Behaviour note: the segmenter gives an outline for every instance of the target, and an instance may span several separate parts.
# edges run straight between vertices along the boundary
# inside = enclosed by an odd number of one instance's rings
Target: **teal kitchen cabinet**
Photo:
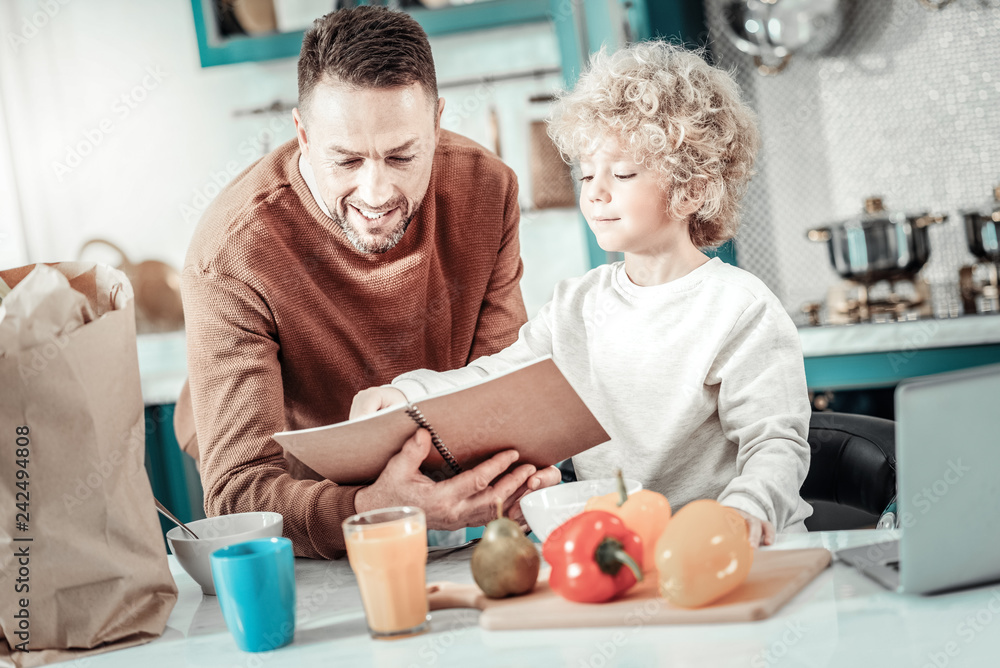
[[[297,57],[300,51],[304,31],[255,35],[221,36],[210,0],[191,0],[194,24],[202,67],[284,58]],[[434,9],[413,8],[407,10],[431,37],[473,30],[506,26],[529,22],[549,20],[549,0],[489,0]],[[362,1],[357,4],[384,4],[376,2]]]
[[[174,405],[186,378],[186,344],[184,331],[157,334],[145,334],[138,336],[137,341],[141,385],[145,406],[145,465],[154,496],[180,520],[186,522],[204,517],[202,488],[199,475],[193,459],[180,450],[173,429]],[[164,533],[174,525],[161,516],[160,520]]]
[[[811,391],[881,388],[892,387],[904,379],[1000,362],[1000,315],[970,315],[953,318],[935,319],[906,322],[799,328],[808,386]]]
[[[203,506],[203,493],[199,474],[192,458],[181,451],[175,437],[173,428],[174,404],[149,406],[145,407],[145,465],[154,496],[182,522],[188,522],[205,517]],[[160,515],[160,522],[164,533],[176,525]]]
[[[824,390],[881,388],[894,386],[904,379],[940,373],[1000,362],[1000,344],[928,349],[915,351],[909,350],[806,357],[805,366],[808,386],[811,391]]]

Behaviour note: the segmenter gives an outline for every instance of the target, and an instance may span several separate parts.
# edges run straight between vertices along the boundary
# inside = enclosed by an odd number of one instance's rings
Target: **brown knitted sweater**
[[[526,319],[519,286],[522,269],[519,251],[516,177],[496,156],[469,140],[443,130],[426,197],[404,237],[395,248],[381,255],[360,253],[351,246],[342,230],[321,211],[298,169],[299,149],[294,140],[280,147],[237,177],[216,199],[195,231],[181,279],[187,332],[190,404],[186,390],[177,404],[175,425],[179,442],[198,459],[208,515],[270,510],[284,515],[284,534],[293,541],[297,556],[335,558],[345,554],[341,522],[353,512],[357,487],[339,486],[316,475],[299,462],[286,459],[272,435],[278,431],[319,426],[347,419],[353,395],[364,388],[389,382],[394,376],[416,368],[451,370],[509,345]]]

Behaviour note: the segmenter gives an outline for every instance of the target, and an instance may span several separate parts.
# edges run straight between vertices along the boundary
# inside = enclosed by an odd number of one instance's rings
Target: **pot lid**
[[[847,219],[838,223],[847,226],[864,226],[878,224],[886,222],[897,223],[907,219],[914,219],[926,216],[926,212],[911,214],[887,211],[885,207],[881,196],[870,196],[865,198],[862,213],[858,216]]]
[[[885,210],[881,196],[871,196],[865,199],[863,214],[851,218],[808,230],[807,238],[812,241],[829,241],[832,237],[832,229],[850,230],[865,229],[873,227],[894,226],[907,223],[918,229],[934,224],[942,223],[947,220],[947,216],[942,214],[889,212]]]
[[[962,210],[961,213],[963,216],[974,215],[978,215],[984,218],[990,218],[996,222],[1000,223],[1000,184],[994,188],[992,200],[979,207]]]

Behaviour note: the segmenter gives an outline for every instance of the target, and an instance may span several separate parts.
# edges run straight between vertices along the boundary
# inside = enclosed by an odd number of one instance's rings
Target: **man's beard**
[[[407,211],[407,201],[401,197],[390,210],[397,208],[402,212],[400,221],[395,228],[388,233],[375,238],[358,230],[351,224],[347,208],[350,204],[346,200],[343,204],[343,211],[331,208],[332,219],[341,227],[350,243],[359,251],[368,254],[382,254],[392,249],[400,242],[413,218],[419,209],[422,199],[416,202],[412,209]]]

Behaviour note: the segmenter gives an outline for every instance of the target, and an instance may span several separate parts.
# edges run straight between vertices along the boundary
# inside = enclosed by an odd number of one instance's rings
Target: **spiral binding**
[[[429,423],[416,405],[412,405],[406,409],[407,415],[422,428],[427,429],[431,436],[432,443],[441,456],[451,469],[455,475],[463,472],[462,468],[440,438],[434,429]]]

